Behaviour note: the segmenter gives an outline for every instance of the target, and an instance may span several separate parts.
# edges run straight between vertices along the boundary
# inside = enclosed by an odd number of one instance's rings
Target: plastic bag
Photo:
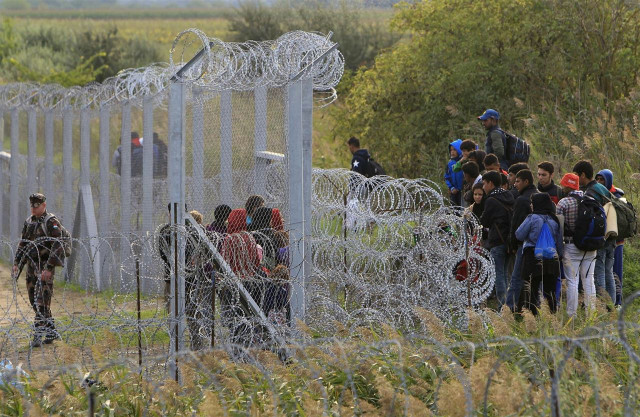
[[[542,226],[541,230],[538,237],[534,251],[534,256],[538,259],[553,259],[558,257],[556,246],[555,242],[550,229],[546,221]]]

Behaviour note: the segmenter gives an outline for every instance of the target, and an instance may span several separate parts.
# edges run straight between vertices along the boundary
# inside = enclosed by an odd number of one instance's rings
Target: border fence
[[[343,59],[330,35],[294,31],[269,42],[223,43],[191,28],[176,37],[169,62],[126,71],[103,83],[68,89],[53,85],[13,84],[0,86],[0,137],[11,139],[0,143],[0,255],[8,265],[14,260],[30,193],[44,192],[48,207],[72,234],[73,252],[56,275],[51,309],[60,340],[36,348],[28,344],[34,332],[32,304],[21,283],[0,274],[0,396],[4,414],[20,400],[51,415],[74,406],[93,413],[194,414],[222,410],[222,414],[306,414],[471,415],[480,407],[487,416],[502,412],[571,415],[574,388],[564,375],[581,371],[571,356],[579,349],[593,367],[580,376],[593,395],[589,410],[601,414],[610,405],[630,416],[637,405],[637,326],[625,319],[635,307],[630,302],[616,320],[586,330],[584,336],[514,339],[505,332],[514,321],[483,308],[495,282],[493,261],[481,244],[477,219],[447,205],[437,185],[427,180],[364,176],[342,169],[313,169],[311,162],[313,108],[331,103],[343,71]],[[523,395],[526,400],[500,402],[492,383]],[[40,242],[36,242],[26,261],[37,265]],[[221,222],[217,210],[229,206]]]

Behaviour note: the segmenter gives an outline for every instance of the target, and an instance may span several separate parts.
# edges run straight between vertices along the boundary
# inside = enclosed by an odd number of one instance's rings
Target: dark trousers
[[[53,278],[48,282],[44,282],[34,270],[29,268],[27,272],[26,283],[29,301],[35,313],[34,325],[35,331],[43,335],[53,335],[55,332],[55,326],[51,311],[51,303],[53,291]]]
[[[204,273],[200,272],[186,277],[185,284],[185,312],[187,324],[191,337],[190,346],[191,350],[199,350],[207,347],[209,343],[212,325],[213,315],[212,308],[213,286],[211,282]]]
[[[531,311],[534,315],[538,315],[538,307],[540,304],[540,285],[542,282],[542,291],[552,313],[557,312],[556,284],[557,278],[560,273],[560,265],[558,259],[543,260],[535,258],[533,246],[523,249],[522,270],[522,282],[523,284],[518,305],[518,310],[521,311],[523,307]]]

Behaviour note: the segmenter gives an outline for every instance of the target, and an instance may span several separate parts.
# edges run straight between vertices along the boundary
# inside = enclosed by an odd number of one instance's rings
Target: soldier
[[[46,209],[46,198],[43,194],[35,193],[30,196],[31,215],[25,221],[22,232],[21,240],[16,251],[13,267],[13,275],[17,281],[20,272],[26,264],[27,268],[26,284],[30,303],[35,312],[34,329],[34,335],[30,347],[40,347],[43,343],[48,344],[61,337],[56,330],[50,307],[53,291],[54,270],[56,266],[62,266],[65,258],[65,248],[63,243],[66,233],[55,215],[48,213]]]

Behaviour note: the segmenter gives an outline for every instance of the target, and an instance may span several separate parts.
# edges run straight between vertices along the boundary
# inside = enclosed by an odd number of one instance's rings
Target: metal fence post
[[[27,110],[28,118],[28,138],[27,161],[27,176],[26,195],[29,195],[38,191],[36,183],[36,146],[37,124],[37,113],[35,108],[32,107]]]
[[[184,227],[185,187],[185,148],[184,144],[185,132],[185,85],[181,82],[171,82],[169,93],[169,153],[168,167],[169,181],[169,197],[172,210],[172,222],[174,227]],[[184,319],[184,243],[182,234],[176,233],[173,238],[172,247],[179,252],[174,254],[173,259],[171,294],[172,295],[170,352],[173,356],[169,363],[170,372],[176,380],[180,380],[175,353],[183,349],[185,324]]]
[[[289,243],[290,261],[291,303],[291,312],[292,318],[304,321],[305,308],[304,277],[304,216],[303,179],[303,158],[302,107],[302,84],[299,80],[287,85],[287,156],[290,221]]]
[[[20,227],[21,227],[19,211],[19,174],[18,170],[19,158],[19,110],[14,108],[11,112],[11,128],[10,132],[11,140],[10,180],[10,235],[12,243],[16,242],[20,238],[19,233]]]
[[[122,106],[120,153],[120,192],[121,198],[120,205],[120,228],[121,232],[120,261],[123,266],[130,253],[130,249],[128,239],[131,228],[131,104],[125,101]],[[126,284],[121,282],[122,287]]]

